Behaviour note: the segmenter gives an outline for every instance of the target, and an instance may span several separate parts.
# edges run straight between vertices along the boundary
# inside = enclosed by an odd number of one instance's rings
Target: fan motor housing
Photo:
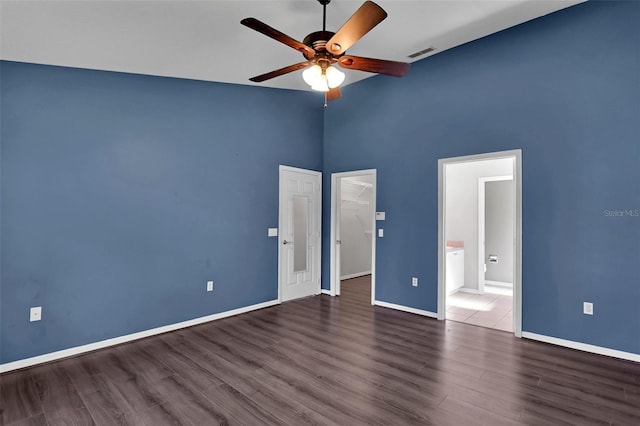
[[[326,42],[332,38],[335,33],[328,31],[319,31],[308,34],[304,39],[302,43],[310,47],[319,53],[326,53]],[[312,58],[304,56],[308,59]]]

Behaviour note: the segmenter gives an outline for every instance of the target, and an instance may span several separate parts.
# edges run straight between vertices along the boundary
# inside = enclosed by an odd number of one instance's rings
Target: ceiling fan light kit
[[[382,8],[372,1],[365,1],[361,6],[336,33],[326,31],[326,7],[330,0],[317,0],[323,7],[323,29],[309,34],[300,42],[254,18],[246,18],[241,21],[242,24],[290,47],[303,54],[306,61],[250,78],[251,81],[260,82],[292,72],[304,69],[303,76],[304,81],[314,90],[325,92],[325,102],[337,99],[341,96],[339,86],[345,81],[345,74],[332,65],[336,64],[343,68],[401,77],[406,73],[411,64],[400,62],[346,55],[345,51],[388,16]]]
[[[333,66],[327,66],[324,68],[320,65],[316,64],[307,68],[302,74],[305,82],[314,90],[326,92],[341,85],[344,81],[346,75]]]

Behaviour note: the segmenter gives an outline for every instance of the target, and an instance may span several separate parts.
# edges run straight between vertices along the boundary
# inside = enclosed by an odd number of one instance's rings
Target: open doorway
[[[331,284],[330,292],[334,297],[341,294],[344,286],[352,285],[362,291],[363,288],[371,292],[370,298],[373,304],[375,289],[375,212],[376,190],[376,170],[370,170],[357,171],[332,174],[331,199]]]
[[[520,243],[521,213],[520,150],[439,160],[440,177],[439,244],[439,284],[438,319],[447,319],[510,332],[521,335],[521,285],[520,278],[521,264]]]

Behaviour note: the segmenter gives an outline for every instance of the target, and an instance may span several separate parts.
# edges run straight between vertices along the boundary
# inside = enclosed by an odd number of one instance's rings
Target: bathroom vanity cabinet
[[[455,292],[464,285],[464,248],[447,248],[446,255],[446,274],[445,276],[447,295]]]

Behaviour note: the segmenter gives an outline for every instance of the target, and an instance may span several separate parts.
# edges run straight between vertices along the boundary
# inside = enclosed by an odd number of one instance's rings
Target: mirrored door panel
[[[309,231],[308,224],[308,208],[309,200],[307,196],[294,195],[292,204],[293,210],[293,245],[294,250],[293,271],[296,273],[305,271],[309,268],[307,266],[308,252],[308,235]]]

